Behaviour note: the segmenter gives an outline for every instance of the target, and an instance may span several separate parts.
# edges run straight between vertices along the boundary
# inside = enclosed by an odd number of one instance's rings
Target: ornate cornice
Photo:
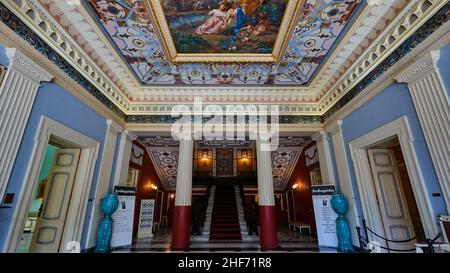
[[[95,63],[92,59],[87,56],[84,51],[64,29],[59,24],[53,17],[49,15],[45,8],[37,1],[26,0],[22,1],[5,0],[1,2],[9,9],[36,34],[59,55],[64,57],[64,59],[86,79],[107,97],[112,102],[123,111],[127,110],[129,101],[127,97],[123,95],[122,91],[110,81],[110,77],[105,74]]]
[[[348,71],[330,90],[332,90],[319,100],[319,107],[320,114],[325,114],[338,101],[347,93],[359,84],[387,58],[397,49],[426,22],[447,3],[448,5],[448,0],[413,0],[408,3],[401,16],[397,17],[394,22],[390,24],[386,31],[375,40],[370,47],[352,66]]]
[[[327,119],[357,95],[412,49],[448,20],[449,3],[444,0],[419,0],[411,1],[402,16],[398,17],[374,44],[372,50],[361,57],[350,71],[350,76],[344,83],[338,84],[339,88],[328,95],[327,99],[319,104],[316,103],[317,99],[304,88],[271,86],[248,88],[235,87],[217,88],[195,88],[179,87],[175,88],[175,95],[170,94],[170,89],[162,88],[148,88],[142,91],[135,97],[138,101],[122,107],[117,107],[117,101],[121,102],[122,94],[118,89],[107,89],[105,94],[106,82],[99,78],[96,85],[91,82],[98,75],[79,54],[85,54],[69,40],[63,40],[61,34],[64,30],[53,30],[59,27],[50,17],[40,17],[40,13],[29,4],[34,1],[21,1],[21,6],[17,6],[16,1],[6,0],[0,4],[0,8],[3,13],[1,19],[4,23],[60,68],[69,76],[108,107],[126,120],[135,123],[145,123],[149,122],[162,123],[172,122],[170,115],[170,105],[179,104],[191,100],[196,91],[204,92],[208,103],[219,104],[240,103],[269,104],[277,104],[288,109],[281,112],[282,116],[280,122],[301,124],[310,123],[319,123]],[[20,14],[20,18],[15,17],[9,10],[2,7],[3,3],[13,7],[14,13]],[[138,102],[146,99],[146,93],[152,98],[152,102]],[[41,29],[39,34],[45,36],[44,40],[33,32],[37,29]],[[22,20],[33,26],[33,30],[24,24]],[[72,52],[71,58],[67,59],[66,52]],[[362,61],[363,67],[357,67]],[[157,101],[166,101],[162,105]]]
[[[322,115],[322,122],[326,121],[340,109],[343,107],[379,78],[400,60],[406,56],[410,51],[416,47],[431,35],[435,31],[449,20],[450,3],[446,0],[444,4],[436,13],[430,13],[434,15],[423,24],[398,47],[372,71],[355,86],[352,88],[344,95]],[[410,19],[416,17],[408,17]]]

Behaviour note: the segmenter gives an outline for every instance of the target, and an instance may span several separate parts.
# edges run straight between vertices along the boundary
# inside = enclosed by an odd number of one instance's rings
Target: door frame
[[[18,247],[32,197],[32,192],[43,163],[46,149],[51,137],[57,138],[57,139],[81,149],[79,162],[67,215],[65,224],[61,240],[61,244],[60,251],[64,249],[65,242],[75,241],[81,243],[83,229],[87,207],[89,200],[89,194],[92,182],[97,158],[100,146],[99,142],[76,131],[46,116],[42,116],[34,139],[34,145],[24,180],[18,199],[16,208],[13,216],[3,252],[16,252]]]
[[[404,116],[400,118],[376,129],[369,133],[349,143],[349,145],[355,171],[356,179],[361,199],[363,214],[368,225],[377,233],[386,238],[380,209],[377,203],[376,193],[370,163],[367,154],[367,149],[394,137],[398,138],[404,158],[414,197],[418,207],[423,227],[427,238],[434,238],[439,231],[437,224],[433,216],[434,215],[430,199],[420,167],[414,147],[414,138],[409,125],[408,118]]]
[[[291,222],[295,222],[296,220],[295,202],[295,194],[293,190],[292,189],[285,191],[286,196],[288,217],[288,224],[289,226]],[[290,193],[292,197],[292,202],[293,214],[294,220],[290,219],[290,213],[291,213],[289,205],[289,195]]]

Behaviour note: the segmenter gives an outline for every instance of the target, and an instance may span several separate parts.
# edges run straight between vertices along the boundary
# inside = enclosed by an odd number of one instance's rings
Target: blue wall
[[[438,61],[438,66],[442,76],[448,94],[450,97],[450,44],[449,44],[442,49],[441,50],[441,57],[439,63]]]
[[[94,197],[94,190],[96,186],[98,178],[98,174],[107,126],[105,118],[90,108],[81,101],[55,83],[43,83],[39,90],[24,134],[7,188],[5,193],[15,193],[13,208],[0,210],[0,249],[3,249],[6,238],[24,179],[25,173],[29,163],[33,148],[34,140],[41,116],[44,115],[65,125],[101,143],[99,151],[98,159],[96,163],[91,189],[90,198]],[[0,62],[4,65],[8,65],[4,49],[0,46]],[[86,215],[90,214],[92,203],[88,203],[88,210]],[[85,231],[88,224],[85,220]],[[86,244],[81,242],[82,246]]]
[[[356,180],[355,172],[349,149],[349,143],[354,140],[378,128],[403,116],[407,117],[414,139],[414,147],[419,163],[420,168],[424,178],[435,216],[446,212],[446,206],[439,183],[438,183],[436,174],[426,142],[407,86],[403,84],[393,84],[378,95],[343,119],[343,127],[342,125],[343,134],[351,177],[351,182],[354,189],[355,197],[360,200],[359,192]],[[357,206],[360,217],[363,217],[362,208],[360,202]],[[431,193],[441,193],[441,197],[433,197]]]

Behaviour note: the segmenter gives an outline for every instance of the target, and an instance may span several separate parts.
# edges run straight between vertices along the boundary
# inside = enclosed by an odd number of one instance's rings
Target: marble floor
[[[191,236],[191,245],[189,251],[191,253],[200,252],[217,253],[223,252],[248,253],[262,252],[259,243],[259,236],[245,236],[244,240],[236,241],[209,241],[208,236]],[[329,252],[336,252],[336,249],[331,249],[319,248],[317,244],[317,240],[309,236],[301,235],[297,232],[289,231],[289,228],[279,228],[278,237],[280,249],[273,251],[269,251],[275,253],[306,253]],[[170,229],[161,229],[151,238],[142,238],[134,241],[132,245],[113,249],[113,253],[165,253],[182,253],[186,251],[175,251],[171,249],[170,245],[172,233]]]

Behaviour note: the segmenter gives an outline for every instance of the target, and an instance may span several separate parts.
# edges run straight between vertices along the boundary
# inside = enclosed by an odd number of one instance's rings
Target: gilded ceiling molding
[[[305,2],[305,0],[289,0],[284,12],[283,19],[278,31],[276,40],[272,52],[267,54],[227,53],[195,54],[182,54],[178,53],[173,39],[171,30],[168,23],[160,0],[142,0],[147,11],[147,14],[151,14],[152,23],[158,31],[159,37],[166,56],[169,59],[173,62],[188,62],[186,63],[199,62],[236,63],[242,62],[246,63],[265,62],[278,62],[283,58],[282,54],[289,41],[288,40],[293,27],[295,27],[298,14]]]

